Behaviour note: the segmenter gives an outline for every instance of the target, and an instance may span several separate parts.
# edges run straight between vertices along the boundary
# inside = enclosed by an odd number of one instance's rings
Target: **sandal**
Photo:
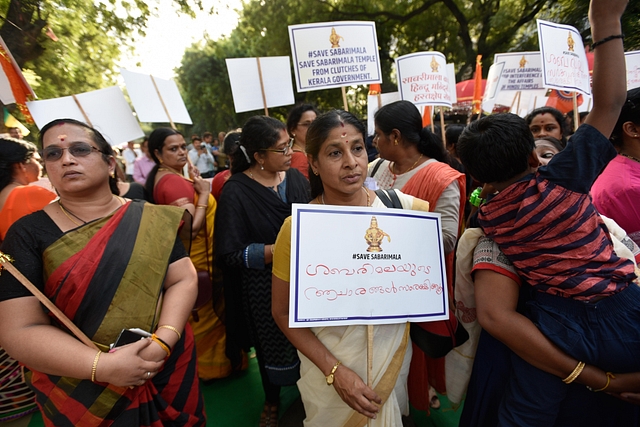
[[[277,427],[278,421],[278,405],[273,405],[265,402],[263,409],[260,419],[259,427]]]
[[[432,409],[438,409],[441,407],[441,403],[438,397],[434,388],[430,386],[429,389],[429,404]]]

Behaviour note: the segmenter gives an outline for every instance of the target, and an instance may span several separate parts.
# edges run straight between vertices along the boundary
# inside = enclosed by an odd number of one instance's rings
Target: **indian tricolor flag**
[[[26,102],[36,98],[35,94],[25,79],[20,68],[9,51],[3,39],[0,36],[0,101],[5,105],[13,104],[15,103],[28,122],[33,123],[33,120],[26,106]]]

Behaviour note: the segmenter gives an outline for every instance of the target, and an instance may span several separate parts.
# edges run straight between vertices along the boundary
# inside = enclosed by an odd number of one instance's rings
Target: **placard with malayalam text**
[[[448,318],[448,299],[440,214],[398,209],[294,204],[292,215],[291,266],[290,287],[290,327],[306,327],[363,324],[386,324],[443,320]]]

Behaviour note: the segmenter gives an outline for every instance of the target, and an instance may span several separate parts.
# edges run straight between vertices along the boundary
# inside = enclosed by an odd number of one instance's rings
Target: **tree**
[[[477,54],[483,55],[486,73],[495,53],[508,51],[520,41],[526,41],[538,15],[559,0],[423,0],[419,1],[403,0],[252,0],[244,5],[238,25],[228,40],[214,42],[208,41],[206,45],[216,45],[215,49],[203,49],[222,62],[232,46],[240,57],[291,55],[287,26],[292,24],[346,20],[375,20],[380,54],[384,93],[396,90],[394,62],[396,57],[417,51],[436,50],[444,53],[448,61],[456,64],[458,80],[471,78]],[[223,109],[220,94],[229,90],[223,81],[227,79],[226,68],[216,68],[209,81],[198,80],[200,93],[207,85],[216,86],[218,97],[215,101],[202,99],[196,101],[197,91],[186,90],[193,106],[199,105],[191,113],[196,121],[237,124],[239,118],[225,112],[223,117],[214,110],[202,107],[202,103],[210,102]],[[296,93],[296,101],[313,101],[322,108],[342,107],[340,89]],[[348,89],[351,109],[363,117],[366,112],[366,97],[368,88],[361,86]],[[184,88],[194,87],[188,80],[194,73],[189,68],[195,65],[190,52],[184,59],[178,78]]]
[[[130,48],[135,37],[143,34],[147,19],[155,8],[142,0],[114,0],[104,1],[82,0],[0,0],[0,12],[4,20],[0,29],[0,34],[20,67],[34,72],[37,77],[36,92],[40,98],[58,97],[100,88],[114,83],[115,78],[114,63],[120,56],[122,49]],[[180,11],[193,15],[195,8],[202,8],[201,0],[173,0]]]

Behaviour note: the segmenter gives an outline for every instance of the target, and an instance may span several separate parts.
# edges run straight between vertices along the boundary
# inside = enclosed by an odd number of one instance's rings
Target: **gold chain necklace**
[[[64,207],[61,202],[58,198],[57,203],[61,210],[69,220],[73,222],[76,226],[81,226],[88,223],[86,221],[79,217],[71,211]],[[121,203],[122,204],[108,214],[110,214],[114,212],[118,209],[123,205],[125,204],[125,202],[123,198],[118,196],[116,196]],[[72,216],[82,222],[83,223],[79,223],[72,218]]]
[[[640,163],[640,159],[637,158],[623,153],[619,153],[623,156]]]
[[[366,206],[370,206],[370,198],[369,191],[366,190],[365,187],[361,187],[364,192],[365,192],[366,198]],[[326,205],[324,198],[324,191],[321,195],[321,201],[323,205]]]
[[[418,162],[422,159],[423,155],[424,154],[420,154],[419,158],[416,161],[412,166],[405,171],[401,173],[396,174],[394,171],[395,167],[395,162],[390,163],[389,165],[391,173],[395,176],[396,175],[402,175],[412,170],[417,166]]]
[[[184,179],[188,180],[189,181],[194,181],[189,178],[185,177],[183,174],[179,173],[172,169],[167,167],[160,167],[159,166],[158,171],[166,171],[170,173],[175,174],[179,176]]]
[[[74,214],[70,211],[67,211],[59,200],[57,202],[61,210],[65,215],[68,219],[78,226],[80,226],[87,223],[87,222],[83,220]],[[69,214],[74,215],[72,216],[76,218],[82,222],[82,224],[74,220]]]

